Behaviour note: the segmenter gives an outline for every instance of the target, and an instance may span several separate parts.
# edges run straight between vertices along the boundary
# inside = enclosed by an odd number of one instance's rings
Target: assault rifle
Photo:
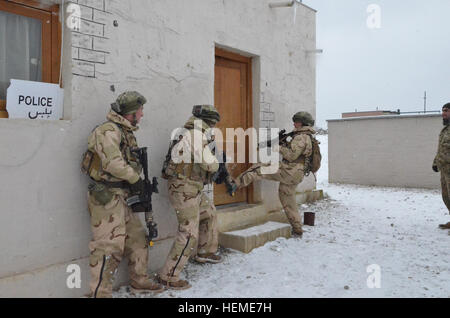
[[[127,205],[130,206],[134,213],[138,213],[145,212],[145,220],[148,231],[147,241],[149,246],[153,246],[153,239],[158,236],[157,224],[153,221],[152,198],[152,193],[158,193],[158,182],[156,177],[152,177],[152,181],[149,180],[147,146],[143,148],[137,148],[132,150],[136,155],[143,168],[144,176],[144,191],[137,195],[131,197],[127,199]]]
[[[212,138],[213,142],[209,144],[210,149],[212,152],[216,157],[218,160],[221,156],[222,158],[222,163],[220,159],[219,161],[219,167],[218,171],[215,172],[212,177],[212,181],[216,183],[216,184],[220,184],[224,183],[226,187],[227,191],[227,192],[230,196],[234,196],[236,191],[237,186],[233,183],[232,184],[232,179],[230,174],[226,166],[226,160],[227,162],[226,154],[223,152],[219,153],[218,152],[216,156],[216,146],[217,148],[216,142]]]
[[[222,152],[222,154],[223,162],[219,163],[219,167],[218,171],[214,174],[212,178],[213,180],[216,184],[220,184],[224,183],[226,187],[227,191],[227,192],[230,196],[234,196],[236,189],[236,185],[231,182],[231,177],[227,169],[226,164],[226,156],[224,152]]]
[[[293,131],[293,132],[288,133],[287,134],[285,129],[284,129],[280,131],[278,137],[268,141],[259,143],[258,146],[260,149],[268,147],[269,148],[271,147],[278,142],[280,146],[281,145],[285,145],[287,142],[287,138],[292,137],[297,133]]]

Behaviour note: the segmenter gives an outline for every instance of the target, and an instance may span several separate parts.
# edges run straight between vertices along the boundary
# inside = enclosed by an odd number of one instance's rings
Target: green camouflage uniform
[[[203,133],[209,126],[204,121],[196,117],[191,117],[185,125],[186,130],[185,135],[177,145],[184,149],[191,149],[191,163],[175,163],[172,159],[165,173],[169,176],[168,183],[169,200],[176,212],[179,225],[175,241],[164,266],[160,272],[160,278],[167,282],[176,282],[180,280],[180,274],[190,257],[195,254],[197,249],[199,254],[216,253],[218,248],[218,239],[216,211],[213,203],[202,191],[205,184],[210,183],[211,174],[218,170],[219,164],[217,160],[206,145],[207,141],[203,140],[201,149],[194,149],[194,120],[201,121]],[[203,151],[203,163],[194,163],[195,152]]]
[[[434,160],[433,165],[438,167],[438,169],[441,173],[441,180],[442,196],[443,200],[449,211],[450,211],[450,130],[448,125],[442,129],[439,138],[439,144],[437,154]]]
[[[311,139],[308,134],[316,134],[312,127],[306,126],[293,131],[301,133],[293,138],[286,146],[280,146],[280,152],[283,158],[278,171],[273,174],[262,174],[261,167],[269,165],[258,164],[254,165],[246,171],[241,174],[235,181],[238,188],[246,187],[253,182],[261,179],[281,182],[279,183],[279,198],[288,219],[295,233],[302,234],[302,221],[298,209],[295,196],[297,187],[302,181],[304,177],[305,157],[312,155],[312,146]]]
[[[91,226],[93,238],[89,245],[90,251],[90,257],[91,279],[90,288],[93,296],[100,297],[111,297],[114,275],[123,256],[129,256],[128,267],[132,283],[143,284],[150,279],[147,273],[148,251],[145,237],[146,233],[138,217],[130,210],[125,201],[130,193],[126,187],[116,187],[109,185],[104,189],[100,185],[100,191],[96,192],[94,187],[88,194],[88,205],[91,217]],[[134,183],[139,179],[142,168],[129,149],[138,147],[133,132],[137,130],[130,122],[117,113],[111,110],[107,117],[108,121],[96,128],[88,138],[88,149],[99,156],[100,162],[100,169],[92,172],[91,177],[98,181],[97,186],[103,181],[112,182],[122,182]],[[105,193],[110,193],[105,198]]]

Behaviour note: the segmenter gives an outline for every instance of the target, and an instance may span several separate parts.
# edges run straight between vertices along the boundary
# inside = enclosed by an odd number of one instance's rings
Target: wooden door
[[[225,142],[226,138],[226,128],[242,128],[245,130],[252,125],[251,96],[251,59],[232,53],[218,49],[216,49],[215,72],[215,105],[221,116],[221,120],[217,126],[222,132]],[[224,185],[214,185],[214,201],[215,205],[221,205],[251,201],[252,187],[245,188],[237,192],[234,197],[229,196]],[[249,167],[248,160],[248,140],[246,143],[246,163],[240,164],[234,164],[234,169],[230,171],[233,177],[237,177],[241,173]],[[234,142],[235,154],[234,162],[237,162],[237,144]],[[224,142],[224,151],[230,146]]]

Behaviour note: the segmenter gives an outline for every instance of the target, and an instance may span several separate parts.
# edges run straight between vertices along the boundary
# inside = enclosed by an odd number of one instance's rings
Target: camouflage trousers
[[[445,171],[441,171],[441,181],[442,197],[445,204],[449,211],[450,213],[450,173]]]
[[[275,173],[269,174],[265,174],[261,172],[261,167],[264,165],[258,164],[254,165],[237,177],[235,181],[238,188],[246,187],[255,181],[262,180],[279,181],[279,198],[286,215],[295,233],[302,233],[302,228],[303,224],[295,197],[298,184],[302,181],[303,175],[297,176],[294,179],[289,177],[281,166]]]
[[[175,282],[179,280],[181,272],[188,262],[189,258],[197,254],[216,253],[218,249],[218,235],[216,210],[212,201],[203,193],[195,187],[177,182],[169,182],[169,198],[171,203],[175,210],[178,221],[178,229],[174,243],[167,258],[164,266],[160,272],[160,278],[169,282]]]
[[[131,280],[138,284],[150,280],[147,272],[148,256],[148,250],[146,238],[146,232],[139,219],[128,207],[125,202],[124,196],[116,193],[111,201],[105,205],[98,204],[94,197],[88,194],[88,205],[91,217],[91,226],[93,237],[89,245],[90,253],[90,266],[91,274],[90,289],[93,297],[111,297],[115,273],[123,257],[129,257],[128,267]]]

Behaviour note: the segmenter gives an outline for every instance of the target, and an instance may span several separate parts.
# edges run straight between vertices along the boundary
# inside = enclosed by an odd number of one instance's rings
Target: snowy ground
[[[250,298],[275,297],[450,297],[450,237],[447,230],[438,230],[438,224],[449,222],[450,218],[438,190],[389,188],[328,184],[327,145],[327,136],[319,136],[324,159],[322,168],[318,176],[318,188],[324,190],[328,198],[314,204],[301,206],[300,211],[316,211],[316,227],[306,227],[303,239],[279,239],[254,250],[249,255],[228,249],[223,252],[224,262],[216,265],[205,265],[189,264],[183,274],[193,287],[184,291],[167,291],[156,296],[189,298],[204,297],[246,297]],[[380,288],[369,288],[367,282],[369,275],[379,278]],[[373,264],[379,265],[379,275],[367,271],[367,267]],[[124,286],[114,297],[131,297]]]

